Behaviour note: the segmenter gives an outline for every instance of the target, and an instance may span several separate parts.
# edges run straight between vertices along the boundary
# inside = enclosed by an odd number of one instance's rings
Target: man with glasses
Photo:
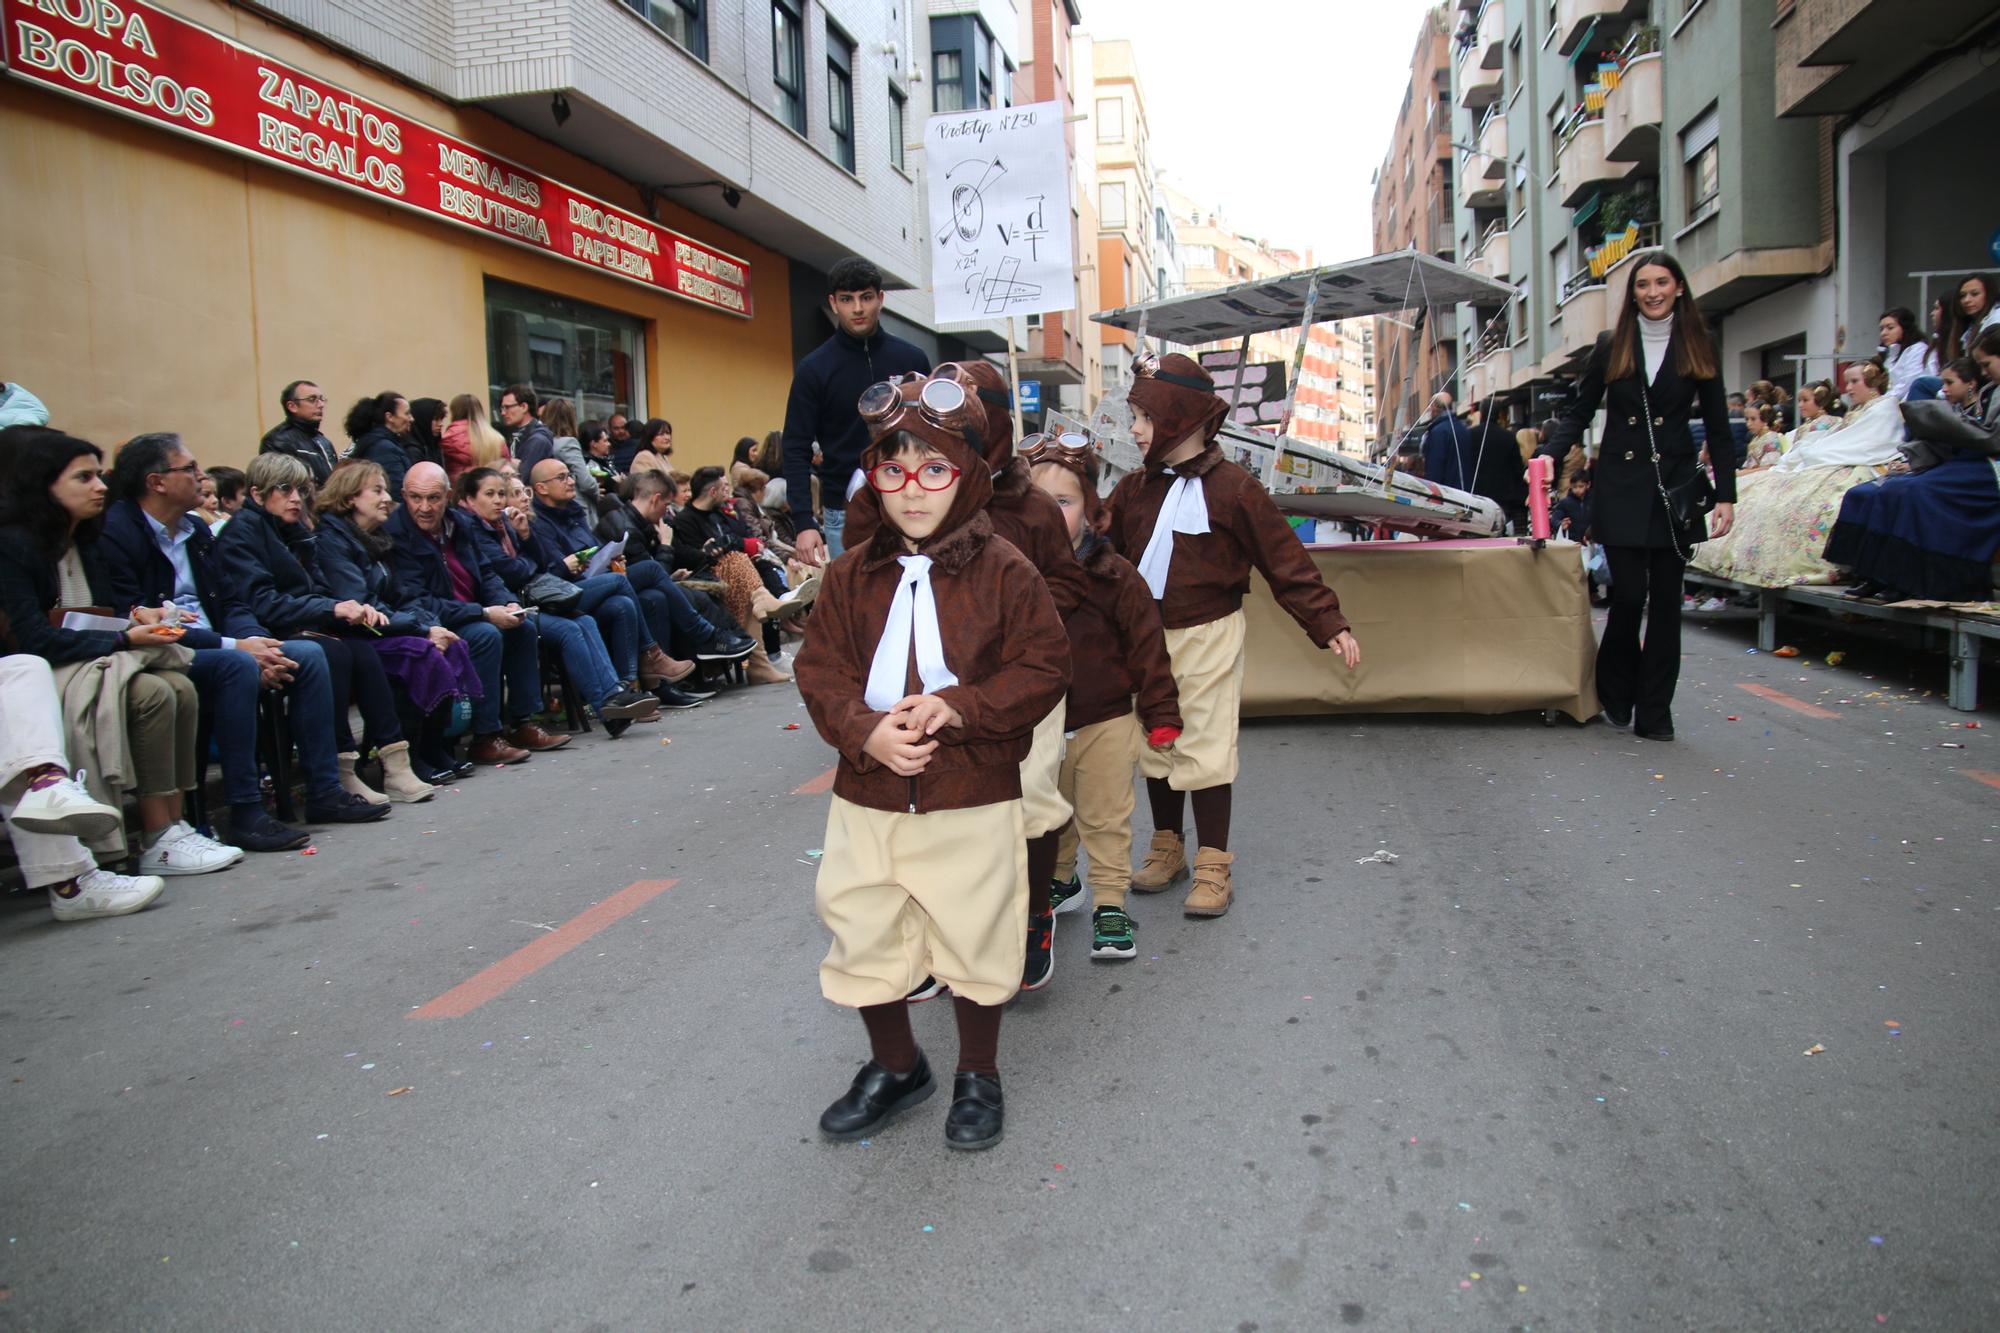
[[[790,391],[782,437],[787,497],[796,530],[798,558],[820,564],[842,553],[847,504],[869,436],[856,407],[861,394],[871,386],[910,372],[929,373],[930,363],[921,349],[880,329],[884,279],[875,265],[856,256],[838,261],[828,273],[828,307],[836,328],[828,340],[798,363]],[[823,456],[818,466],[823,517],[814,516],[812,484],[815,444]]]
[[[526,384],[515,384],[504,390],[499,401],[499,410],[502,422],[509,437],[509,446],[523,478],[529,476],[540,461],[557,456],[554,438],[548,427],[535,415],[541,402],[534,390]]]
[[[296,457],[307,466],[315,486],[323,484],[338,462],[337,451],[321,430],[327,404],[325,393],[311,381],[295,380],[281,391],[280,401],[286,420],[262,436],[259,452],[276,452]]]
[[[135,436],[116,455],[111,480],[117,499],[107,511],[101,547],[114,598],[122,606],[175,607],[185,632],[180,644],[194,651],[189,673],[200,700],[204,727],[213,732],[221,763],[232,845],[265,853],[306,846],[311,835],[274,819],[263,807],[257,749],[258,690],[263,686],[283,691],[307,786],[307,819],[316,823],[366,822],[388,812],[342,790],[336,756],[331,682],[323,649],[311,639],[276,640],[231,593],[229,582],[213,559],[211,531],[194,513],[200,497],[201,468],[177,434],[157,433]]]

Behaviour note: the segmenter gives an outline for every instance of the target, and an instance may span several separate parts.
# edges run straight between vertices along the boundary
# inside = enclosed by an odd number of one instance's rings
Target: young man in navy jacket
[[[797,555],[809,564],[823,562],[842,554],[847,496],[870,438],[856,406],[861,393],[871,385],[912,372],[928,374],[932,367],[921,349],[880,329],[884,279],[875,265],[856,256],[838,261],[828,273],[828,305],[836,327],[832,336],[798,363],[790,391],[782,437],[787,495],[797,534]],[[815,442],[823,455],[820,467],[822,518],[813,514],[812,459]]]
[[[344,791],[339,781],[328,669],[322,649],[310,639],[276,640],[228,590],[228,582],[212,564],[213,539],[207,526],[192,514],[200,495],[201,469],[178,435],[157,433],[136,436],[119,451],[113,467],[113,489],[120,497],[107,511],[101,547],[112,590],[121,606],[179,606],[186,632],[180,644],[195,651],[190,671],[220,755],[233,844],[254,851],[280,851],[305,846],[311,835],[273,819],[263,807],[256,744],[257,697],[262,685],[283,689],[307,785],[307,818],[314,822],[365,822],[388,812]]]

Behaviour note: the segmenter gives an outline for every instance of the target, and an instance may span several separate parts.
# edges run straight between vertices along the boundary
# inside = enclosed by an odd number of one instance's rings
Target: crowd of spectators
[[[498,396],[496,430],[479,395],[413,399],[391,390],[358,399],[341,420],[346,448],[326,436],[327,395],[305,379],[279,392],[283,415],[246,468],[202,468],[188,440],[167,432],[138,434],[111,452],[49,424],[47,408],[21,385],[0,384],[0,700],[9,721],[0,750],[0,809],[29,888],[46,888],[57,920],[136,912],[158,897],[167,877],[224,871],[251,853],[305,848],[312,824],[373,822],[487,766],[518,763],[572,741],[560,719],[592,716],[609,740],[670,710],[698,707],[738,675],[753,684],[783,682],[783,641],[810,600],[812,572],[788,561],[773,518],[758,506],[768,479],[754,467],[673,472],[673,427],[663,419],[579,421],[571,403],[513,384]],[[291,772],[304,790],[303,821],[282,822],[267,805],[279,776]],[[220,803],[204,801],[209,756],[220,762]],[[127,844],[126,804],[136,807],[138,847]]]

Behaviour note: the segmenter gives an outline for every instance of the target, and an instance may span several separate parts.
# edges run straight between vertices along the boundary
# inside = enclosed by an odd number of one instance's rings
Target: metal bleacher
[[[2000,641],[2000,619],[1964,614],[1938,608],[1907,607],[1846,597],[1838,587],[1804,586],[1764,589],[1689,569],[1683,575],[1686,581],[1726,593],[1755,595],[1757,602],[1757,647],[1767,653],[1779,647],[1779,616],[1801,610],[1824,612],[1831,617],[1851,616],[1864,617],[1940,639],[1949,661],[1948,703],[1957,711],[1975,711],[1978,704],[1978,681],[1983,642]]]

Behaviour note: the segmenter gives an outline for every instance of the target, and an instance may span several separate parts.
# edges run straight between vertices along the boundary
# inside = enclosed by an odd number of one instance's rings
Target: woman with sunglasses
[[[1087,581],[1072,547],[1062,512],[1031,480],[1026,462],[1016,457],[1010,396],[1005,378],[991,362],[975,361],[940,365],[931,377],[906,377],[906,382],[921,384],[917,409],[940,421],[953,411],[966,413],[969,443],[980,453],[991,476],[991,498],[985,509],[995,532],[1025,554],[1041,576],[1060,616],[1067,619],[1083,601]],[[1033,991],[1047,985],[1053,974],[1055,868],[1061,831],[1070,826],[1073,810],[1058,788],[1063,751],[1063,709],[1055,708],[1037,724],[1032,748],[1021,773],[1028,840],[1031,910],[1023,989]],[[848,502],[844,539],[850,547],[864,547],[881,521],[881,504],[871,490],[863,489]],[[878,420],[891,403],[892,384],[876,385],[864,394],[859,408],[864,421]]]
[[[1129,396],[1135,441],[1145,453],[1145,467],[1122,478],[1109,498],[1107,535],[1121,555],[1133,561],[1159,604],[1186,730],[1171,750],[1141,753],[1155,830],[1149,854],[1131,883],[1139,892],[1163,892],[1188,872],[1182,830],[1185,795],[1191,792],[1198,843],[1185,914],[1215,918],[1227,912],[1233,899],[1232,856],[1228,849],[1233,787],[1238,771],[1237,742],[1246,622],[1242,607],[1253,567],[1263,574],[1276,598],[1318,647],[1336,650],[1351,671],[1358,666],[1361,653],[1340,605],[1267,492],[1247,470],[1225,459],[1215,441],[1227,409],[1206,371],[1185,355],[1141,356]]]

